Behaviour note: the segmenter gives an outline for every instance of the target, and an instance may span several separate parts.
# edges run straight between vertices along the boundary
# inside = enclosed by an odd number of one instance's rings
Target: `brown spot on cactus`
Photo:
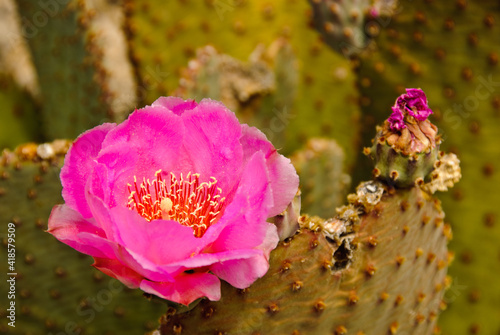
[[[359,297],[357,296],[356,292],[352,291],[349,293],[348,300],[348,305],[355,305],[359,301]]]
[[[480,332],[480,326],[477,324],[472,324],[469,329],[469,333],[473,335],[479,334]]]
[[[419,303],[419,304],[423,302],[426,296],[423,292],[420,292],[417,297],[417,303]]]
[[[21,289],[19,293],[20,297],[23,299],[27,299],[31,297],[32,297],[32,292],[30,290],[26,289]]]
[[[487,14],[483,21],[486,27],[491,28],[494,26],[495,20],[492,14]]]
[[[477,303],[479,301],[480,297],[480,291],[476,289],[473,289],[468,295],[468,300],[472,303]]]
[[[400,207],[403,212],[405,212],[410,206],[410,205],[408,201],[403,201],[400,203]]]
[[[54,271],[55,276],[59,278],[63,278],[66,277],[67,273],[65,269],[59,266],[60,267],[56,267]]]
[[[425,215],[422,218],[422,224],[423,226],[427,225],[430,221],[431,218],[429,216]]]
[[[475,135],[479,134],[481,127],[478,121],[472,121],[469,125],[469,129],[471,133]]]
[[[401,305],[402,301],[403,303],[404,297],[401,295],[397,295],[395,301],[394,300],[394,305],[397,306]]]
[[[290,261],[286,260],[284,261],[283,261],[280,271],[283,272],[289,271],[291,267],[292,266]]]
[[[368,264],[365,269],[365,274],[369,277],[371,277],[376,273],[377,269],[373,264]]]
[[[35,258],[33,254],[26,254],[24,258],[24,260],[25,264],[30,265],[34,263],[35,262]]]
[[[432,252],[429,252],[427,256],[427,263],[429,264],[433,262],[436,258],[436,254]]]
[[[59,290],[55,289],[51,289],[49,292],[49,295],[51,299],[57,300],[61,298],[61,292]]]
[[[446,19],[445,20],[443,26],[445,30],[450,31],[452,31],[454,29],[455,25],[454,19],[448,18]]]
[[[483,221],[486,227],[491,228],[494,226],[495,222],[495,214],[493,213],[488,213],[484,215],[484,221]]]
[[[40,229],[45,229],[47,226],[46,222],[42,219],[41,218],[37,218],[35,221],[35,226]]]
[[[420,324],[424,322],[426,318],[425,317],[423,314],[418,314],[415,316],[415,320],[416,324]]]
[[[318,313],[320,313],[324,311],[326,307],[326,306],[325,302],[322,300],[318,300],[314,305],[314,310]]]
[[[272,303],[267,306],[267,308],[268,312],[273,315],[279,312],[280,309],[277,303]]]
[[[462,10],[462,11],[466,9],[467,5],[467,0],[457,0],[456,3],[456,5],[457,9]]]
[[[470,264],[473,260],[473,256],[471,252],[469,251],[463,251],[460,256],[460,260],[465,264]]]
[[[416,258],[418,258],[423,255],[424,252],[422,248],[417,248],[416,252],[415,253]]]
[[[419,11],[415,12],[415,22],[419,23],[421,24],[426,22],[426,18],[425,13],[422,12],[422,11]]]
[[[476,47],[478,45],[479,41],[479,39],[476,33],[470,33],[467,38],[467,40],[468,44],[472,47]],[[465,77],[464,79],[466,79]]]
[[[377,246],[378,242],[377,238],[374,236],[369,236],[366,241],[366,243],[369,247],[373,248]]]
[[[482,170],[483,174],[487,177],[491,177],[492,176],[494,172],[494,168],[493,164],[489,163],[485,163],[487,164],[484,164]]]
[[[322,262],[322,269],[325,270],[331,270],[331,269],[333,265],[332,261],[326,260]]]
[[[402,256],[398,256],[396,259],[396,265],[399,267],[405,262],[406,258]]]
[[[446,54],[445,50],[441,48],[437,48],[434,53],[434,57],[439,61],[443,61],[445,59],[446,55]]]
[[[467,81],[471,81],[473,77],[473,73],[471,68],[467,67],[466,67],[462,69],[461,75],[463,79]]]
[[[496,52],[492,52],[488,54],[487,59],[488,64],[492,66],[496,66],[498,63],[498,58],[499,58],[497,53]]]
[[[177,325],[173,325],[172,331],[173,329],[174,334],[182,334],[183,327],[181,326],[183,325],[178,324]]]
[[[396,334],[398,330],[399,326],[399,323],[397,322],[393,322],[390,326],[389,330],[389,334]]]
[[[303,286],[303,282],[301,281],[297,281],[293,282],[291,286],[292,286],[292,290],[295,291],[299,291]]]
[[[97,283],[101,282],[104,278],[104,276],[102,272],[94,272],[92,276],[93,280]]]
[[[214,314],[215,310],[215,308],[211,306],[205,306],[207,307],[203,308],[202,313],[203,318],[208,319]]]
[[[27,193],[27,195],[28,199],[32,200],[36,198],[37,194],[36,190],[32,189],[29,189]]]
[[[123,307],[119,306],[117,307],[113,310],[113,312],[114,316],[118,318],[123,318],[125,315],[125,309]]]
[[[342,326],[338,326],[335,330],[334,334],[337,335],[343,335],[347,334],[347,329],[346,327],[341,325]]]

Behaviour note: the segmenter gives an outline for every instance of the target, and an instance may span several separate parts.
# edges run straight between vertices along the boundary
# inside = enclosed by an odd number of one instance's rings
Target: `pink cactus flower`
[[[201,297],[216,300],[220,299],[220,278],[237,288],[246,288],[268,271],[269,255],[278,243],[277,228],[265,220],[282,212],[292,200],[298,188],[298,177],[289,160],[278,153],[262,132],[239,122],[233,113],[220,103],[206,98],[199,103],[172,97],[162,97],[151,105],[135,111],[121,124],[103,124],[80,135],[67,154],[61,174],[65,204],[54,207],[49,220],[49,232],[62,242],[94,258],[94,267],[132,288],[136,288],[171,301],[186,305]]]
[[[393,113],[391,115],[388,120],[392,131],[398,131],[406,128],[404,120],[404,115],[409,115],[420,121],[425,121],[433,112],[429,107],[425,93],[421,89],[410,88],[406,89],[406,93],[398,97],[395,104],[392,108]]]

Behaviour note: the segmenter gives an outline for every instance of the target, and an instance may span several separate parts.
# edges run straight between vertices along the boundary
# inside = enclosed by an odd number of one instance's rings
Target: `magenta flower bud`
[[[414,118],[418,121],[425,121],[432,112],[428,105],[427,99],[425,93],[420,89],[410,88],[406,90],[407,94],[403,94],[397,98],[395,104],[392,108],[393,113],[391,115],[388,120],[390,124],[390,129],[394,131],[400,131],[408,126],[405,123],[405,116],[408,115]]]

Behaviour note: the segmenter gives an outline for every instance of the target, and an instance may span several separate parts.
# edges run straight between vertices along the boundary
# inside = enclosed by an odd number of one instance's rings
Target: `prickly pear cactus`
[[[17,144],[32,141],[37,141],[41,139],[41,135],[39,127],[39,114],[35,103],[28,93],[15,84],[11,76],[0,73],[0,117],[2,121],[0,123],[0,148],[14,148]]]
[[[361,0],[348,1],[336,0],[309,0],[313,10],[312,22],[315,27],[322,35],[326,44],[336,51],[347,57],[351,57],[356,55],[365,49],[369,43],[372,36],[377,30],[377,24],[374,19],[382,15],[391,14],[396,4],[395,0],[379,0],[375,1]]]
[[[448,308],[439,320],[444,334],[452,335],[479,334],[497,334],[500,330],[500,287],[497,279],[500,275],[500,251],[498,244],[500,233],[497,185],[500,185],[500,147],[495,144],[500,127],[500,70],[498,62],[499,52],[497,47],[500,34],[500,13],[497,1],[426,1],[414,2],[402,1],[391,20],[386,20],[376,41],[377,49],[365,57],[361,57],[358,70],[362,108],[366,116],[362,119],[367,130],[386,117],[387,106],[392,104],[394,96],[403,92],[404,87],[420,87],[426,92],[443,139],[442,149],[458,153],[462,164],[464,178],[456,188],[442,197],[443,207],[447,215],[447,221],[452,225],[455,235],[450,247],[456,254],[456,260],[449,270],[454,283],[447,296]],[[359,172],[367,167],[359,165]],[[367,137],[374,134],[367,132]]]
[[[174,1],[166,5],[161,1],[126,1],[127,16],[125,29],[128,33],[131,55],[139,80],[138,95],[143,104],[149,104],[159,96],[175,91],[179,85],[180,74],[188,67],[188,62],[195,57],[198,49],[211,45],[220,54],[225,54],[241,62],[247,62],[256,48],[267,48],[280,38],[289,43],[297,61],[297,67],[291,62],[276,62],[282,69],[273,68],[279,73],[287,74],[295,72],[298,79],[295,94],[290,98],[290,90],[284,85],[276,86],[256,110],[247,109],[242,118],[258,126],[259,122],[275,126],[269,128],[266,134],[273,134],[273,143],[283,143],[282,153],[287,154],[300,147],[311,136],[334,136],[343,148],[356,148],[345,153],[349,168],[354,164],[354,153],[359,146],[359,136],[357,124],[359,109],[355,103],[357,96],[350,64],[346,59],[333,53],[323,45],[315,31],[309,29],[308,4],[304,1],[266,1],[262,0],[254,1]],[[330,99],[331,93],[335,92],[335,99]],[[285,103],[284,108],[279,105],[280,101]],[[293,106],[287,102],[293,100]],[[316,122],[310,122],[312,116]]]
[[[446,245],[451,236],[450,227],[444,223],[440,202],[429,194],[416,187],[406,190],[398,190],[385,186],[381,183],[370,181],[359,185],[356,193],[349,196],[349,205],[340,208],[336,218],[325,221],[316,217],[301,217],[301,231],[284,241],[271,253],[270,268],[267,274],[246,290],[238,290],[226,284],[222,289],[222,299],[217,302],[202,301],[189,312],[178,313],[173,307],[164,315],[160,329],[152,334],[256,334],[303,334],[431,334],[435,328],[445,288],[450,284],[446,274],[449,258]]]
[[[336,213],[336,208],[342,205],[350,185],[350,176],[345,173],[345,153],[335,140],[331,140],[323,138],[313,138],[308,141],[304,148],[294,153],[291,157],[292,162],[296,169],[300,179],[300,186],[302,194],[302,210],[306,213],[323,217],[333,217]]]
[[[261,129],[276,146],[282,147],[286,144],[285,136],[278,136],[277,132],[283,132],[286,124],[291,116],[297,85],[297,63],[292,49],[285,38],[274,41],[266,50],[261,44],[253,51],[248,62],[241,62],[228,55],[220,54],[210,45],[197,50],[197,57],[188,62],[188,67],[182,71],[182,75],[179,81],[179,87],[174,94],[187,99],[200,100],[200,97],[208,97],[222,102],[237,115],[241,121]]]
[[[2,305],[0,329],[0,334],[39,334],[82,333],[89,334],[120,333],[129,333],[139,334],[155,328],[157,319],[165,309],[164,305],[150,302],[141,296],[141,292],[127,289],[119,282],[104,275],[96,270],[90,270],[92,261],[91,257],[83,257],[77,252],[57,242],[53,237],[46,233],[48,216],[55,203],[62,203],[59,173],[65,153],[70,143],[64,140],[60,140],[41,145],[29,144],[18,147],[15,151],[4,151],[0,159],[0,218],[2,230],[2,254],[7,248],[7,226],[10,221],[16,225],[15,242],[16,304],[17,311],[15,333],[8,324],[6,305]],[[7,299],[8,285],[1,285],[0,292],[3,299]],[[8,272],[6,257],[0,266],[2,273]]]
[[[64,138],[73,138],[85,130],[106,121],[122,121],[135,103],[134,81],[125,46],[124,34],[121,30],[122,9],[105,1],[67,1],[63,4],[57,1],[37,2],[21,0],[17,2],[22,19],[23,35],[27,40],[32,54],[38,77],[43,104],[42,109],[43,134],[45,139]]]

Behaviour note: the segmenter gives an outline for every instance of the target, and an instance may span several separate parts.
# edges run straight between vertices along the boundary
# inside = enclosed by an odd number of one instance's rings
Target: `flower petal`
[[[199,178],[205,178],[207,182],[211,176],[217,178],[217,184],[222,190],[223,196],[230,199],[230,194],[241,173],[242,149],[239,140],[241,133],[241,127],[235,115],[220,103],[209,99],[203,99],[195,109],[187,111],[182,115],[187,135],[185,136],[183,145],[184,149],[183,153],[190,165],[186,164],[181,161],[177,166],[175,173],[182,171],[189,171],[201,174]]]
[[[99,163],[104,164],[112,174],[108,175],[109,188],[114,191],[113,197],[114,201],[111,205],[126,205],[129,194],[126,185],[134,182],[134,175],[138,180],[153,178],[157,170],[172,171],[180,158],[182,141],[185,133],[181,118],[165,108],[161,107],[146,107],[132,113],[127,120],[108,133],[98,158]]]
[[[213,301],[219,300],[221,296],[220,285],[219,279],[214,275],[207,273],[195,273],[189,274],[184,273],[179,276],[174,283],[152,282],[144,279],[139,286],[144,291],[158,296],[171,301],[186,305],[202,297],[206,297]]]
[[[78,251],[91,256],[113,258],[114,256],[112,242],[106,239],[104,231],[98,227],[92,222],[82,217],[81,214],[66,205],[57,205],[52,210],[48,223],[48,232],[62,242],[68,245]]]
[[[265,275],[269,268],[269,263],[267,258],[261,251],[261,254],[247,259],[230,260],[215,264],[210,267],[211,272],[221,279],[226,281],[233,286],[237,288],[243,289],[248,287],[259,278]]]
[[[82,133],[75,141],[65,157],[64,166],[62,167],[60,176],[63,187],[62,195],[65,201],[66,205],[79,212],[83,217],[88,218],[92,216],[85,199],[85,188],[88,177],[96,164],[95,160],[101,150],[103,142],[106,136],[116,125],[109,122]]]
[[[119,244],[139,255],[142,255],[154,264],[161,265],[167,265],[173,262],[188,258],[193,254],[197,254],[204,247],[203,240],[195,237],[191,227],[184,226],[175,221],[165,220],[154,220],[149,222],[140,216],[137,212],[121,207],[115,207],[110,210],[112,220],[117,223],[117,227],[119,236]]]
[[[271,183],[273,201],[273,205],[270,210],[269,217],[277,215],[284,211],[289,203],[293,200],[299,185],[299,179],[294,167],[289,159],[279,154],[261,131],[256,128],[243,124],[242,127],[242,137],[240,141],[244,150],[244,157],[248,160],[255,151],[260,151],[264,153],[266,158],[266,163]]]
[[[94,257],[94,264],[92,264],[95,268],[101,271],[111,277],[117,279],[130,288],[135,288],[139,287],[143,277],[134,271],[129,268],[124,266],[121,262],[115,259],[99,258]]]
[[[263,152],[256,152],[250,159],[244,169],[242,176],[235,194],[231,202],[226,208],[224,214],[216,225],[227,225],[241,220],[249,224],[264,222],[269,216],[269,210],[273,205],[272,193]],[[205,234],[210,234],[210,227]]]
[[[248,287],[257,279],[265,275],[269,268],[269,253],[277,246],[279,239],[276,226],[266,222],[258,226],[262,229],[265,229],[264,234],[265,237],[262,243],[253,250],[260,252],[249,258],[243,258],[215,263],[210,267],[210,271],[233,286],[239,288],[244,288]],[[243,237],[251,232],[247,231],[240,231],[239,233],[234,229],[221,235],[221,238],[217,241],[221,247],[225,242],[228,249],[235,247],[239,244],[240,248],[244,248],[247,241]]]
[[[153,107],[160,106],[167,108],[173,112],[178,115],[182,115],[185,111],[189,110],[194,109],[197,105],[196,101],[192,100],[188,100],[186,101],[181,98],[177,97],[159,97],[152,105]]]

